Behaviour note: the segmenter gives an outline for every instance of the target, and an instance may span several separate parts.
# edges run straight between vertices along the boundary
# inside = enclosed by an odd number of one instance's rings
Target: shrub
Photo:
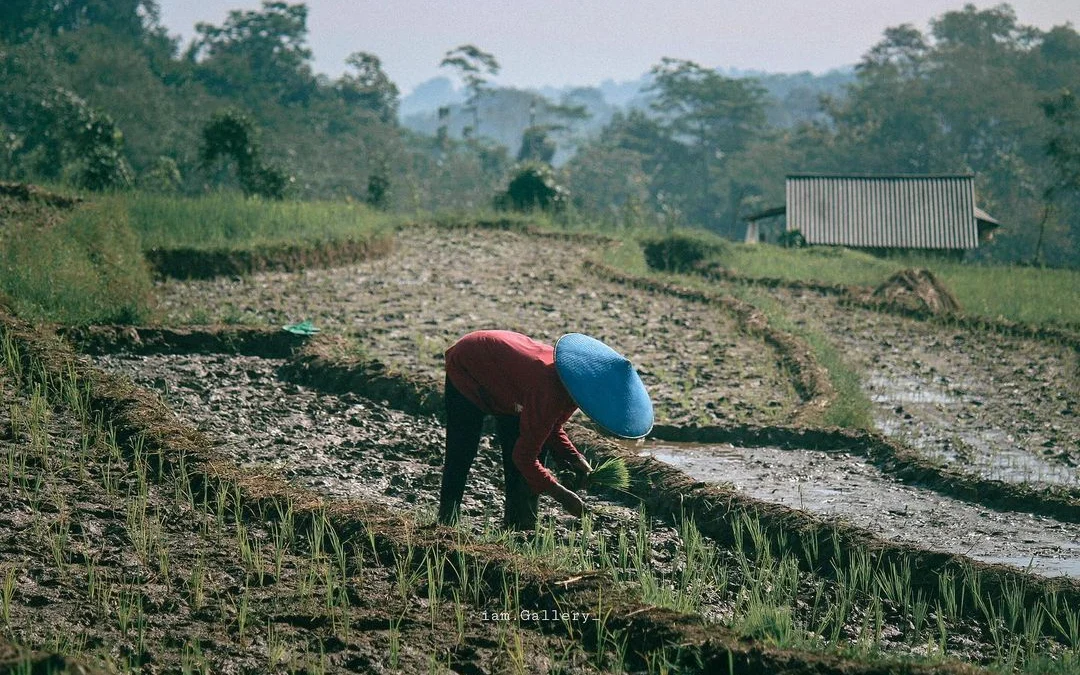
[[[676,232],[665,236],[646,239],[641,242],[646,262],[650,268],[662,271],[675,272],[684,272],[692,270],[697,263],[721,254],[725,248],[722,242],[714,237],[684,232]]]
[[[778,235],[777,244],[786,248],[801,248],[807,245],[804,237],[798,229],[787,230]]]
[[[179,192],[182,180],[182,176],[175,160],[166,156],[159,156],[150,169],[139,177],[139,187],[149,192],[166,194]]]
[[[553,169],[546,164],[529,163],[519,167],[514,173],[505,192],[498,195],[495,200],[495,208],[502,210],[529,211],[537,209],[547,211],[560,211],[565,208],[569,198],[569,191],[557,181]]]
[[[367,193],[365,200],[367,204],[373,208],[380,210],[386,210],[390,207],[392,195],[390,181],[384,168],[371,173],[368,178]]]

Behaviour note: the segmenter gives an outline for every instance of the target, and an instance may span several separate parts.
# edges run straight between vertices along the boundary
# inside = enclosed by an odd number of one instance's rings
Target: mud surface
[[[677,467],[700,481],[731,484],[751,497],[815,513],[863,528],[884,539],[967,556],[989,563],[1010,564],[1043,575],[1080,577],[1080,526],[1034,515],[995,511],[895,481],[861,458],[840,453],[789,450],[765,447],[743,448],[727,445],[676,444],[651,441],[634,449]]]
[[[581,270],[581,261],[591,248],[583,244],[497,231],[416,229],[400,232],[391,256],[353,266],[296,273],[260,274],[245,278],[189,282],[166,281],[159,286],[164,323],[239,321],[261,325],[279,325],[308,318],[325,331],[354,334],[366,354],[441,383],[442,352],[460,336],[472,330],[498,328],[516,330],[551,343],[565,332],[583,332],[605,340],[630,357],[640,371],[657,407],[658,421],[676,424],[774,423],[790,421],[798,401],[788,376],[776,366],[777,355],[759,339],[743,335],[725,310],[601,281]]]
[[[1080,481],[1080,360],[1075,350],[1052,342],[1003,336],[988,332],[959,329],[838,304],[836,300],[813,292],[771,289],[793,318],[825,334],[863,375],[863,388],[874,403],[875,424],[885,433],[901,439],[932,457],[986,478],[1007,481],[1076,486]]]
[[[341,498],[371,499],[416,514],[422,520],[433,520],[441,475],[443,431],[437,419],[408,416],[382,403],[353,395],[328,395],[277,378],[281,360],[229,355],[175,355],[127,356],[120,354],[96,357],[98,367],[130,376],[136,383],[159,392],[170,407],[221,443],[219,450],[243,466],[270,467],[284,477],[322,493]],[[752,497],[844,520],[886,539],[1012,565],[1041,574],[1080,576],[1080,527],[1030,515],[997,512],[896,482],[861,458],[840,453],[650,442],[628,446],[678,467],[695,478],[710,482],[729,482]],[[502,513],[502,464],[489,436],[474,465],[463,510],[481,528]],[[557,520],[565,518],[549,499],[542,499],[543,515]]]
[[[217,441],[216,450],[242,466],[267,469],[300,486],[340,499],[367,499],[386,504],[428,522],[435,520],[443,464],[444,430],[437,418],[409,416],[381,402],[350,394],[337,396],[281,380],[276,376],[283,360],[231,355],[169,355],[135,356],[119,354],[95,357],[95,366],[126,375],[139,385],[157,392],[178,415]],[[501,518],[503,505],[502,454],[490,432],[484,438],[469,476],[462,513],[476,522],[478,532]],[[542,499],[540,516],[572,522],[552,500]],[[597,497],[588,496],[593,503],[602,503]]]
[[[439,382],[442,350],[459,335],[472,329],[504,327],[552,340],[567,329],[588,332],[616,344],[636,361],[657,404],[659,423],[789,422],[797,401],[788,381],[762,342],[742,335],[723,310],[600,281],[581,272],[580,262],[591,249],[582,243],[537,239],[510,232],[420,229],[402,232],[390,257],[344,268],[181,283],[169,280],[159,287],[168,322],[231,319],[273,325],[309,318],[327,331],[352,333],[363,354]],[[864,387],[874,404],[877,426],[937,459],[990,479],[1076,485],[1080,427],[1076,422],[1078,364],[1075,352],[1061,345],[957,329],[844,306],[815,292],[772,289],[795,320],[827,335],[864,376]],[[431,508],[438,485],[440,433],[435,423],[406,417],[372,402],[322,395],[273,379],[274,363],[218,357],[187,360],[163,357],[124,365],[137,380],[162,391],[166,382],[171,402],[226,442],[239,462],[277,466],[282,473],[330,494],[379,495],[395,504]],[[991,511],[896,483],[855,456],[733,449],[741,459],[716,463],[706,450],[663,457],[703,479],[733,482],[754,496],[854,522],[888,538],[1036,569],[1040,574],[1076,574],[1078,532],[1056,521]],[[464,505],[474,515],[499,510],[496,453],[480,454],[480,471],[497,477],[478,492],[496,497]],[[405,445],[417,452],[410,460],[398,459]]]
[[[219,443],[217,449],[241,466],[266,468],[300,485],[338,498],[374,499],[402,509],[428,510],[433,517],[437,504],[442,465],[443,428],[435,419],[413,417],[378,402],[348,394],[341,396],[325,394],[278,379],[277,372],[284,360],[232,355],[165,355],[143,356],[108,355],[94,359],[99,368],[128,375],[135,383],[156,391],[175,412]],[[472,470],[464,511],[479,516],[487,506],[502,508],[501,461],[487,439]]]

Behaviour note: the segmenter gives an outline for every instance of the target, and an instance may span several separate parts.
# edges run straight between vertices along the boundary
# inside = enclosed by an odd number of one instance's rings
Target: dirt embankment
[[[150,250],[145,253],[148,263],[159,276],[180,279],[209,279],[221,276],[239,276],[271,271],[294,272],[310,268],[341,266],[389,254],[393,247],[393,235],[385,234],[359,240],[347,240],[301,244],[264,245],[248,249],[201,249],[188,247]]]
[[[288,477],[319,491],[339,496],[358,495],[430,511],[438,487],[441,432],[426,416],[440,411],[440,393],[432,384],[389,372],[375,364],[334,360],[332,342],[320,337],[287,362],[221,355],[142,357],[106,356],[99,362],[167,395],[171,405],[225,442],[226,453],[241,463],[272,466]],[[1070,554],[1061,522],[1010,519],[1007,513],[990,514],[976,505],[990,503],[1000,509],[1029,507],[1068,518],[1077,508],[1000,484],[975,484],[906,456],[911,450],[879,436],[848,431],[769,428],[733,431],[720,428],[660,429],[665,436],[714,444],[731,440],[745,446],[731,449],[749,466],[772,451],[787,454],[793,467],[827,449],[835,454],[829,466],[818,460],[816,469],[830,472],[806,487],[805,503],[780,500],[798,511],[769,511],[780,486],[791,480],[779,455],[772,468],[751,479],[751,472],[732,470],[740,485],[713,489],[711,497],[700,502],[740,503],[740,512],[768,512],[773,528],[805,532],[820,529],[823,541],[839,531],[866,547],[870,531],[916,545],[894,550],[881,543],[893,555],[921,560],[928,555],[939,565],[958,570],[971,562],[949,556],[974,551],[984,532],[994,532],[991,558],[1022,561],[1038,557],[1037,570],[1056,570],[1055,561]],[[847,481],[864,501],[843,514],[861,525],[854,529],[837,521],[813,525],[799,511],[820,512],[818,486]],[[974,507],[941,497],[926,489],[901,490],[892,482],[898,478],[970,500]],[[873,459],[887,473],[866,477],[859,455]],[[484,498],[466,503],[467,514],[485,516]],[[680,467],[694,456],[689,445],[669,461]],[[481,471],[498,473],[494,458],[481,455]],[[372,403],[377,400],[422,417],[407,417]],[[648,500],[652,484],[646,478],[640,496]],[[653,462],[640,476],[655,475],[660,465]],[[712,515],[716,522],[731,523],[732,515]],[[598,439],[582,436],[589,446],[604,446]],[[693,512],[700,519],[708,518],[711,511]],[[902,528],[912,524],[898,538],[892,528]],[[497,495],[497,484],[481,492]],[[835,494],[824,501],[843,502]],[[957,542],[957,546],[942,546],[940,542]],[[209,338],[207,345],[224,344]],[[951,516],[939,518],[942,508]]]

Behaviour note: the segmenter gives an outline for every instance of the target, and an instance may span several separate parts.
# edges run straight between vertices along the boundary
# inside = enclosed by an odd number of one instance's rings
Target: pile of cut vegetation
[[[920,268],[902,270],[892,275],[872,292],[872,299],[898,305],[920,312],[928,312],[934,315],[954,314],[961,312],[961,306],[951,291],[929,270]]]

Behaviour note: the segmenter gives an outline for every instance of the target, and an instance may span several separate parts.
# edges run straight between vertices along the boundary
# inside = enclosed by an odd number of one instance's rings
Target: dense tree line
[[[636,112],[616,116],[596,141],[581,149],[567,167],[571,188],[579,205],[588,210],[607,209],[612,217],[636,217],[640,211],[703,225],[735,238],[742,234],[741,218],[748,213],[784,203],[783,178],[788,172],[813,171],[844,173],[974,173],[978,203],[1006,225],[996,242],[978,253],[1001,260],[1080,265],[1080,127],[1075,97],[1080,86],[1080,36],[1069,24],[1044,31],[1020,25],[1008,4],[981,10],[969,5],[932,20],[928,35],[908,24],[888,29],[857,65],[855,79],[842,95],[821,100],[821,117],[787,129],[765,123],[763,92],[750,81],[728,79],[690,62],[666,60],[654,69],[652,114]]]
[[[1005,260],[1080,265],[1080,124],[1076,98],[1080,85],[1080,37],[1070,24],[1045,31],[1021,25],[1008,4],[980,10],[970,5],[932,20],[926,33],[908,24],[891,28],[866,52],[844,90],[819,100],[805,80],[729,77],[690,61],[669,58],[654,66],[633,104],[617,109],[594,87],[566,92],[560,99],[492,85],[499,64],[494,56],[468,44],[449,51],[441,65],[465,81],[468,100],[432,115],[423,134],[398,125],[399,93],[376,56],[359,48],[347,59],[347,73],[335,79],[313,72],[305,5],[266,0],[260,9],[232,11],[222,25],[199,24],[193,42],[183,47],[161,27],[156,0],[6,0],[0,4],[0,177],[70,182],[91,189],[138,187],[194,193],[229,185],[250,193],[357,199],[404,210],[488,207],[508,185],[515,162],[556,163],[561,202],[573,214],[614,223],[655,222],[703,226],[737,239],[749,212],[783,203],[784,174],[798,171],[976,174],[979,203],[1006,225],[997,242],[979,254]]]
[[[333,80],[313,72],[307,38],[307,6],[267,0],[259,10],[232,12],[221,26],[198,24],[195,39],[184,48],[161,27],[156,0],[6,0],[0,6],[0,177],[62,181],[93,189],[132,186],[196,193],[219,186],[234,186],[253,193],[290,191],[297,196],[385,200],[393,185],[414,182],[408,167],[424,162],[411,155],[426,152],[425,141],[401,132],[397,125],[398,92],[375,55],[359,50],[348,57],[346,74]],[[206,147],[216,139],[220,147]]]

